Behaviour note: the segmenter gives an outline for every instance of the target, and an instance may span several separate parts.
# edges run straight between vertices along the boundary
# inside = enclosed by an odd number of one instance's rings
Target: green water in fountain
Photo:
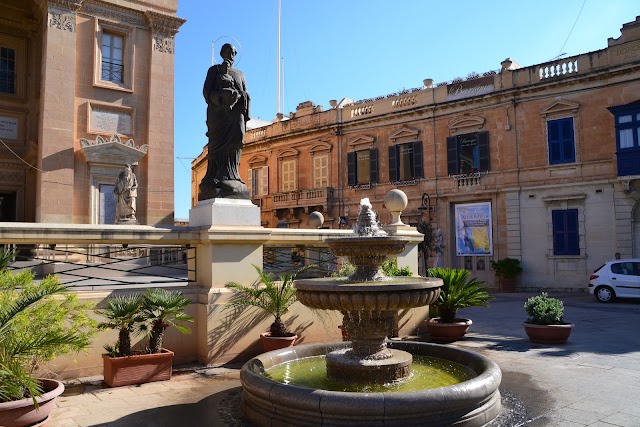
[[[277,382],[309,388],[334,391],[357,392],[408,392],[435,388],[457,384],[475,377],[475,373],[469,368],[451,361],[432,357],[413,355],[412,375],[407,379],[400,382],[382,385],[369,384],[365,385],[361,384],[343,383],[327,379],[325,356],[318,356],[298,359],[277,365],[271,368],[265,373],[266,377]]]

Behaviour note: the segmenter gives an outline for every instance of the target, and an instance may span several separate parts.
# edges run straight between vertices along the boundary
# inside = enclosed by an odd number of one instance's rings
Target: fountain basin
[[[268,352],[248,361],[241,370],[242,394],[242,411],[252,424],[258,426],[298,425],[303,426],[343,426],[347,425],[364,426],[447,426],[455,424],[467,427],[482,426],[496,417],[501,409],[501,399],[499,389],[502,375],[497,364],[484,356],[458,348],[427,343],[409,342],[389,342],[389,347],[418,355],[436,357],[455,362],[468,367],[476,373],[476,377],[455,385],[413,392],[354,393],[320,390],[278,383],[265,377],[264,372],[275,365],[300,358],[323,355],[336,350],[349,347],[351,343],[339,343],[302,345],[283,350]]]
[[[443,283],[441,279],[425,277],[394,277],[384,281],[370,282],[351,282],[344,278],[330,279],[298,279],[295,283],[298,300],[304,305],[311,308],[335,310],[346,312],[354,312],[365,311],[369,312],[384,311],[395,311],[410,308],[420,307],[434,303],[439,295],[439,289]]]

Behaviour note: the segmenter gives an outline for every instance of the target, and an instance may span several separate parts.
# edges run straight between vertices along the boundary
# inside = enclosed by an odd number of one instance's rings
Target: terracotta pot
[[[507,292],[511,293],[515,292],[515,290],[517,279],[515,278],[511,278],[499,277],[500,291],[503,292]]]
[[[281,349],[293,346],[298,335],[292,335],[285,337],[272,337],[270,332],[266,332],[259,335],[264,348],[264,352]]]
[[[433,317],[428,320],[427,326],[432,340],[437,343],[450,343],[462,339],[465,335],[472,323],[471,319],[457,318],[455,319],[455,323],[442,323],[440,317]]]
[[[550,325],[542,325],[523,323],[525,331],[531,342],[543,344],[561,344],[566,342],[571,333],[574,324]]]
[[[104,382],[111,387],[167,380],[171,379],[172,371],[172,360],[174,353],[164,348],[161,353],[151,354],[139,354],[123,357],[113,357],[103,354],[104,377]]]
[[[0,426],[7,427],[17,427],[42,425],[52,410],[56,407],[55,398],[64,392],[64,385],[59,381],[48,379],[40,379],[44,392],[42,396],[35,398],[39,406],[35,409],[32,398],[23,399],[15,401],[0,403]]]

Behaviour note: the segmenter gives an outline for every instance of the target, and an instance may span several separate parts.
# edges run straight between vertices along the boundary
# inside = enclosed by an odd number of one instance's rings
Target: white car
[[[590,277],[589,288],[589,292],[594,295],[601,302],[612,302],[616,297],[625,298],[640,298],[640,259],[621,259],[609,261],[594,271]]]

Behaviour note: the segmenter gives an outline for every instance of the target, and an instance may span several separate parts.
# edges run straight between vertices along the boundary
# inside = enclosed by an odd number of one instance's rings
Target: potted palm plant
[[[432,268],[428,270],[428,276],[443,279],[443,285],[440,289],[439,297],[433,305],[439,316],[428,319],[427,326],[432,340],[439,343],[446,343],[455,341],[463,338],[472,323],[470,319],[456,317],[458,310],[469,307],[478,306],[486,307],[493,297],[490,296],[483,282],[471,277],[471,272],[465,269],[447,268]]]
[[[297,301],[294,282],[298,275],[313,266],[306,266],[293,273],[284,273],[277,281],[273,273],[267,273],[254,265],[259,277],[252,285],[245,285],[235,282],[229,282],[224,286],[237,292],[234,298],[226,304],[228,308],[235,308],[256,307],[273,316],[275,321],[270,325],[270,331],[261,333],[260,337],[265,352],[288,347],[294,345],[297,335],[289,331],[282,320],[282,316],[287,313],[290,306]]]
[[[499,280],[501,292],[514,292],[515,288],[517,275],[522,272],[522,268],[520,264],[520,260],[513,258],[509,258],[507,257],[496,261],[492,260],[490,262],[491,267],[494,271]]]
[[[98,325],[102,329],[114,329],[118,331],[118,341],[113,345],[105,345],[107,354],[103,354],[104,382],[111,387],[165,380],[171,379],[172,372],[173,352],[162,347],[164,332],[170,326],[175,326],[177,330],[183,333],[190,333],[189,328],[176,322],[189,322],[193,319],[183,311],[191,302],[180,293],[163,289],[149,289],[145,295],[133,294],[122,296],[115,296],[107,301],[105,309],[99,311],[108,320]],[[131,348],[131,334],[147,333],[149,340],[145,350],[134,352]]]
[[[63,354],[80,351],[88,347],[92,336],[96,329],[96,323],[87,315],[88,305],[79,303],[75,294],[65,292],[67,288],[54,276],[48,276],[39,283],[35,283],[31,272],[25,271],[15,274],[5,269],[13,254],[5,250],[0,253],[0,426],[17,427],[34,425],[43,421],[55,407],[55,398],[64,392],[64,385],[57,380],[40,378],[43,374],[41,364]]]
[[[542,292],[541,295],[531,297],[525,302],[524,307],[528,317],[524,325],[525,330],[531,342],[543,344],[560,344],[565,343],[570,335],[574,325],[564,321],[564,309],[563,302],[556,298],[549,297],[546,292]]]

